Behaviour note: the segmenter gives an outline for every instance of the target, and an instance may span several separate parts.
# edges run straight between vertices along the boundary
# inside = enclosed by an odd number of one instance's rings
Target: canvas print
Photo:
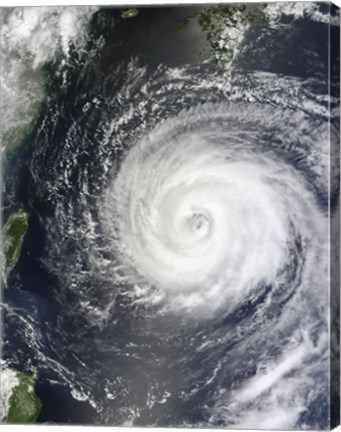
[[[19,7],[1,8],[1,152],[2,216],[1,337],[1,424],[15,423],[278,430],[327,430],[339,424],[339,113],[339,9],[330,2],[279,2],[275,3],[211,3],[199,5]]]

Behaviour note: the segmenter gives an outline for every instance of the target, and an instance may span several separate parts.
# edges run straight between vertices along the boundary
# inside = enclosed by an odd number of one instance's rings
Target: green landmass
[[[13,392],[10,398],[10,407],[7,415],[3,420],[4,423],[35,423],[40,412],[42,405],[41,401],[34,390],[36,379],[36,375],[30,375],[17,371],[15,371],[20,383],[13,390]]]
[[[7,282],[9,274],[14,268],[18,261],[20,256],[24,238],[29,225],[28,221],[30,216],[28,212],[23,209],[21,209],[10,215],[3,228],[2,236],[3,246],[3,256],[2,277],[5,287],[7,287]]]
[[[125,19],[126,18],[132,18],[138,15],[139,14],[139,10],[135,8],[131,8],[127,10],[126,10],[121,13],[121,17]]]
[[[241,25],[250,23],[257,20],[259,23],[266,24],[266,18],[263,12],[265,5],[241,4],[220,4],[209,7],[200,8],[200,10],[185,18],[176,30],[179,32],[194,19],[197,19],[200,26],[206,34],[207,40],[211,47],[215,60],[231,60],[233,57],[233,44],[229,47],[228,32],[225,36],[226,29],[231,28],[240,29]]]

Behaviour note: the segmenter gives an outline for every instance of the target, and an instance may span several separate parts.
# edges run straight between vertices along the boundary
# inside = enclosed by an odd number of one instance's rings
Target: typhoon
[[[326,231],[325,222],[309,184],[300,171],[289,163],[286,147],[295,145],[304,116],[288,110],[280,113],[258,105],[228,104],[204,105],[194,108],[166,121],[147,135],[131,149],[106,193],[103,217],[106,231],[129,273],[129,266],[158,289],[160,294],[175,307],[191,309],[202,308],[201,317],[211,312],[227,313],[246,299],[251,299],[269,285],[274,290],[290,291],[295,273],[304,278],[310,297],[320,298],[318,287],[313,288],[308,281],[315,279],[325,270],[326,263],[318,256]],[[326,128],[322,127],[320,137],[326,139]],[[302,251],[305,256],[303,266]]]
[[[8,75],[14,82],[7,127],[14,127],[18,100],[23,78],[20,67],[34,67],[34,86],[49,76],[38,98],[43,100],[24,147],[7,162],[4,177],[5,211],[22,206],[31,214],[19,262],[7,280],[11,289],[4,295],[5,361],[18,368],[23,363],[37,374],[37,393],[43,402],[38,422],[127,426],[202,427],[252,429],[326,429],[329,424],[330,399],[329,374],[329,230],[332,196],[339,173],[330,163],[330,137],[338,135],[329,108],[337,105],[328,92],[328,28],[336,28],[336,21],[322,5],[307,2],[289,6],[285,3],[184,8],[145,8],[126,10],[94,8],[58,8],[40,11],[31,25],[32,12],[9,12],[8,21],[20,28],[20,40],[7,39],[5,53]],[[10,57],[24,41],[30,51],[28,32],[35,30],[34,46],[24,62],[17,56],[11,64]],[[49,33],[43,21],[54,23]],[[25,125],[33,113],[25,113]]]

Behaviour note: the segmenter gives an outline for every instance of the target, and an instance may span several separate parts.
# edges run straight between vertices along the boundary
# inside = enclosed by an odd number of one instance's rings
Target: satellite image
[[[329,2],[279,2],[137,7],[25,7],[1,8],[1,166],[2,172],[1,423],[28,423],[201,428],[326,430],[339,423],[339,331],[338,256],[339,212],[339,10]]]

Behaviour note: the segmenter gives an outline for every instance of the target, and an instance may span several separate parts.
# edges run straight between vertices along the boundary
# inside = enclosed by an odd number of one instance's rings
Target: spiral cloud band
[[[265,107],[236,103],[226,105],[210,104],[184,111],[174,118],[168,119],[142,139],[130,150],[106,194],[104,217],[106,230],[124,266],[133,271],[132,283],[138,273],[144,282],[149,282],[158,289],[159,298],[171,304],[172,308],[190,311],[204,308],[208,315],[220,308],[229,311],[265,286],[281,287],[284,283],[298,247],[308,250],[303,270],[313,272],[318,264],[315,250],[321,246],[325,224],[309,184],[300,171],[286,160],[286,149],[294,144],[293,122],[304,121],[303,115],[282,110],[280,123],[276,113]],[[274,126],[274,118],[282,127]]]

